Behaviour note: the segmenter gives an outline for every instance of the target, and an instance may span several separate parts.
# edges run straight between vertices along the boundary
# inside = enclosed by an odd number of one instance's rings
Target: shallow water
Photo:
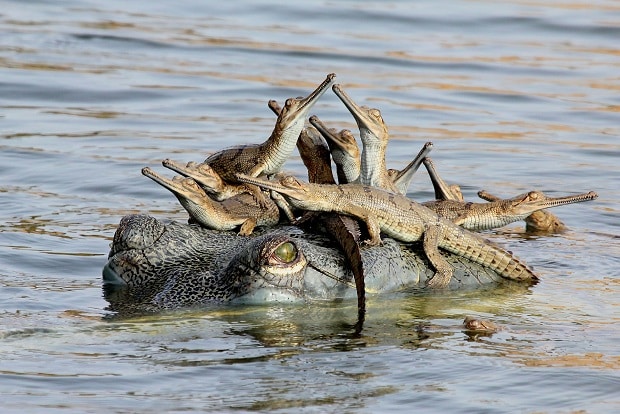
[[[311,1],[283,6],[277,2],[105,2],[4,1],[0,17],[0,386],[2,412],[300,411],[309,412],[391,412],[412,410],[451,412],[610,412],[620,407],[619,303],[620,97],[620,6],[617,2],[519,1],[367,2]],[[200,161],[216,149],[240,143],[263,141],[275,122],[265,103],[307,93],[331,71],[357,102],[379,108],[390,128],[389,167],[401,169],[427,140],[434,141],[433,159],[445,178],[462,186],[466,199],[474,201],[479,188],[508,197],[534,188],[555,195],[596,190],[598,200],[554,210],[571,230],[563,235],[527,236],[520,223],[489,234],[537,269],[543,281],[532,288],[371,297],[363,332],[354,335],[355,302],[278,306],[214,308],[131,320],[109,320],[101,290],[100,274],[115,227],[124,214],[141,212],[182,221],[187,217],[172,195],[140,175],[142,166],[157,167],[162,158]],[[327,93],[313,111],[332,126],[356,129],[351,117],[333,94]],[[467,313],[489,319],[503,327],[491,336],[468,336],[459,326]],[[432,189],[424,174],[419,174],[409,194],[420,200],[431,198]],[[303,177],[303,166],[295,155],[285,167]]]

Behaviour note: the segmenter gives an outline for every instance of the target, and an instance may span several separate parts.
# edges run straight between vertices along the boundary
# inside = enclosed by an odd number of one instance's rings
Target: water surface
[[[504,1],[378,2],[314,1],[285,5],[274,1],[186,2],[6,1],[0,13],[0,403],[3,412],[293,411],[314,412],[392,412],[418,410],[449,412],[607,412],[618,410],[620,403],[619,305],[620,93],[620,7],[615,1]],[[100,274],[115,227],[125,213],[148,213],[163,219],[186,220],[186,214],[172,195],[139,174],[143,166],[156,167],[163,158],[198,162],[215,150],[235,144],[264,141],[275,122],[265,103],[305,94],[332,71],[354,100],[380,109],[390,129],[389,168],[403,168],[426,140],[434,141],[433,159],[445,178],[462,186],[467,200],[475,201],[479,188],[507,197],[536,188],[552,195],[598,191],[597,201],[556,209],[571,231],[561,235],[532,236],[524,234],[522,223],[487,234],[535,267],[543,281],[531,289],[502,288],[420,295],[399,294],[369,298],[368,317],[361,335],[354,335],[355,302],[295,306],[223,307],[126,320],[110,320],[101,291]],[[334,95],[328,92],[313,111],[333,127],[356,129],[352,119]],[[490,319],[504,328],[491,336],[469,336],[459,326],[466,313]],[[429,180],[421,173],[410,188],[410,196],[424,201],[433,195]],[[303,177],[303,166],[295,153],[285,168]]]

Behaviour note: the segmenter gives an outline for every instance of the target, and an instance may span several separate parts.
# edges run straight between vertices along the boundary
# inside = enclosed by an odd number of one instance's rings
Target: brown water
[[[276,1],[248,2],[11,1],[5,0],[0,11],[0,404],[1,412],[297,411],[308,412],[574,412],[608,412],[620,409],[619,303],[620,277],[620,4],[614,1],[505,1],[377,2],[311,1],[283,6]],[[535,267],[544,280],[535,287],[518,291],[504,289],[370,298],[367,321],[360,337],[353,334],[355,303],[219,308],[125,321],[107,322],[100,277],[113,231],[123,215],[138,212],[184,221],[186,214],[172,195],[140,175],[142,166],[156,167],[163,158],[198,162],[220,147],[265,140],[275,121],[265,103],[305,94],[332,71],[356,101],[379,108],[390,128],[389,168],[404,167],[426,139],[434,142],[433,158],[444,177],[463,186],[466,199],[475,201],[478,188],[509,197],[534,188],[555,195],[596,190],[598,200],[554,210],[571,230],[556,236],[524,236],[521,224],[487,234]],[[314,110],[329,125],[354,129],[352,118],[330,92]],[[499,323],[504,329],[488,337],[469,337],[458,326],[467,313]],[[421,200],[431,198],[431,185],[424,174],[417,176],[409,195]],[[302,163],[294,156],[285,168],[302,176]]]

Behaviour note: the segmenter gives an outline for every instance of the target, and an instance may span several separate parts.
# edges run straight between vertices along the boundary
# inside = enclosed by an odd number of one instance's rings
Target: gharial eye
[[[290,106],[294,104],[296,100],[294,98],[290,98],[285,101],[285,106]]]
[[[297,247],[291,242],[284,242],[277,247],[273,252],[276,257],[280,260],[285,263],[290,263],[294,261],[297,257],[298,253]]]

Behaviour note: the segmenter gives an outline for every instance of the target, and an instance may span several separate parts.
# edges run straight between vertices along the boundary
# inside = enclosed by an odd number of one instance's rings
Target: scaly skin
[[[254,177],[264,174],[271,175],[279,172],[284,163],[294,149],[300,133],[304,126],[306,116],[315,103],[327,90],[335,78],[335,74],[329,74],[323,83],[304,99],[292,98],[288,99],[279,114],[273,131],[270,137],[262,144],[240,146],[223,150],[212,155],[205,160],[225,181],[235,183],[236,179],[235,174],[241,172]]]
[[[566,225],[557,217],[552,213],[546,210],[539,210],[534,212],[525,218],[527,232],[538,233],[560,233],[566,231],[567,229]],[[484,190],[478,191],[478,196],[484,200],[494,202],[503,200],[501,198],[490,194]]]
[[[335,93],[344,104],[354,118],[358,126],[362,145],[360,180],[361,184],[380,188],[394,192],[399,192],[387,173],[385,158],[385,154],[389,138],[388,130],[379,110],[358,105],[347,95],[339,84],[335,84],[332,88]]]
[[[243,193],[247,193],[251,194],[258,200],[264,199],[264,194],[254,186],[250,186],[243,184],[228,184],[206,163],[187,162],[186,166],[169,159],[162,160],[162,165],[184,176],[189,177],[196,181],[214,200],[221,201],[225,200],[233,196]]]
[[[365,311],[365,286],[363,260],[358,242],[360,235],[358,222],[347,216],[336,214],[324,214],[318,217],[302,217],[298,223],[309,221],[313,225],[322,225],[325,233],[331,235],[338,243],[344,253],[347,262],[354,276],[358,301],[358,323],[362,323]],[[306,127],[302,132],[298,141],[297,146],[302,160],[308,171],[309,182],[319,184],[335,184],[331,167],[330,151],[325,142],[314,127]],[[316,212],[307,212],[306,215],[316,215]]]
[[[388,175],[393,182],[396,188],[400,194],[406,194],[415,173],[419,168],[425,158],[432,149],[434,143],[430,142],[427,142],[412,161],[404,168],[400,171],[392,169],[388,169]]]
[[[232,300],[250,303],[283,302],[301,302],[309,300],[330,300],[355,297],[356,293],[352,271],[341,250],[326,236],[307,232],[292,226],[258,227],[251,237],[239,236],[233,232],[213,230],[176,222],[163,222],[146,215],[131,215],[122,218],[114,236],[107,262],[103,270],[104,293],[113,310],[124,316],[147,311],[227,302]],[[417,245],[406,246],[391,239],[385,239],[382,246],[360,249],[365,272],[366,289],[368,293],[392,292],[422,286],[434,274]],[[455,269],[455,275],[449,286],[454,289],[490,286],[503,282],[497,274],[469,260],[447,253],[447,259]]]
[[[308,172],[308,181],[314,183],[335,184],[333,173],[331,167],[330,151],[318,131],[313,126],[308,126],[302,130],[297,143],[297,147],[303,162]]]
[[[328,128],[315,114],[309,118],[309,122],[317,129],[326,140],[330,149],[332,157],[336,166],[338,181],[341,184],[354,183],[359,183],[360,171],[361,167],[360,162],[360,151],[354,136],[349,130],[344,129],[339,132],[332,128]]]
[[[187,177],[194,179],[205,191],[211,198],[217,201],[223,201],[234,196],[244,193],[250,194],[258,204],[261,209],[268,211],[272,203],[259,187],[243,184],[231,184],[227,183],[205,162],[202,163],[188,162],[185,166],[169,159],[162,160],[163,166]]]
[[[377,188],[353,184],[339,185],[323,185],[303,183],[291,176],[283,177],[276,183],[239,174],[238,180],[281,193],[295,207],[310,211],[334,212],[355,217],[365,222],[371,239],[365,242],[372,246],[381,244],[380,232],[402,242],[414,242],[422,239],[425,253],[435,268],[436,274],[428,284],[432,287],[442,287],[448,284],[452,276],[452,268],[438,252],[439,247],[478,263],[509,279],[526,280],[534,280],[538,278],[529,267],[505,250],[439,216],[427,208],[399,194],[388,192]]]
[[[512,198],[493,202],[477,203],[447,200],[425,202],[421,203],[442,217],[450,220],[456,224],[470,230],[484,230],[496,228],[524,219],[536,211],[548,208],[593,200],[599,196],[594,192],[590,192],[571,196],[557,197],[547,197],[544,193],[537,191],[531,191]]]
[[[200,186],[191,178],[176,177],[171,180],[164,177],[145,167],[142,171],[143,175],[147,176],[173,193],[192,218],[205,227],[218,230],[232,230],[240,226],[239,235],[250,235],[256,226],[268,226],[277,224],[279,220],[279,212],[277,207],[274,203],[270,203],[267,208],[261,208],[252,196],[248,194],[240,194],[219,202],[212,200]]]

